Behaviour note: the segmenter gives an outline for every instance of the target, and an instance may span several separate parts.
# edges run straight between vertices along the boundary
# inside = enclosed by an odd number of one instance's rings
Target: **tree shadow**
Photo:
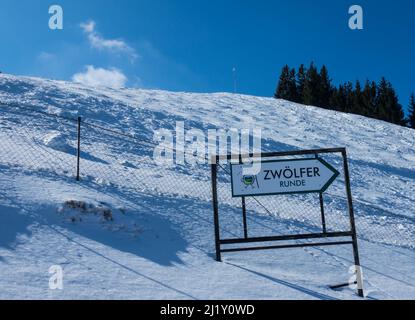
[[[174,217],[172,210],[183,210],[183,204],[180,199],[173,203],[163,197],[132,193],[116,188],[98,185],[85,180],[80,191],[84,188],[97,192],[114,199],[116,203],[126,203],[137,204],[128,207],[126,217],[120,218],[113,226],[117,227],[121,225],[120,231],[112,231],[100,222],[99,218],[91,220],[97,224],[85,223],[73,223],[60,216],[57,209],[62,203],[50,204],[36,207],[35,211],[31,212],[31,208],[27,208],[22,204],[16,203],[15,199],[7,199],[11,205],[0,205],[0,247],[14,249],[19,244],[16,240],[21,233],[29,236],[33,233],[27,228],[35,223],[39,223],[48,226],[56,226],[120,251],[135,255],[164,266],[170,266],[183,263],[179,255],[186,252],[189,245],[180,232],[180,225],[175,224],[173,220],[168,218],[170,216]],[[137,233],[123,232],[122,227],[126,221],[137,227]],[[73,179],[68,177],[60,177],[61,182],[73,187]],[[45,180],[57,180],[53,173],[47,176],[43,175],[38,178]],[[32,173],[32,178],[36,177],[37,173]],[[72,200],[82,200],[82,196],[80,199],[69,199]],[[2,197],[8,197],[4,193]]]
[[[415,179],[415,171],[414,169],[406,168],[402,168],[396,167],[386,164],[375,163],[362,160],[351,159],[350,161],[354,166],[359,167],[371,167],[380,171],[382,171],[391,175],[399,176],[404,177],[410,179]]]
[[[19,236],[24,235],[31,236],[31,232],[28,227],[33,224],[34,220],[30,217],[21,213],[19,208],[4,205],[0,205],[0,247],[7,249],[14,249],[18,242]],[[0,261],[3,262],[4,258],[0,256]]]
[[[120,262],[105,255],[94,249],[67,235],[56,228],[52,226],[51,229],[57,233],[64,237],[69,241],[72,242],[88,251],[124,269],[136,275],[146,279],[169,290],[171,290],[189,299],[197,300],[197,298],[191,295],[186,292],[160,281],[153,277],[149,276],[130,267]]]
[[[122,230],[116,231],[111,231],[106,228],[105,224],[118,224],[116,215],[113,222],[104,222],[102,226],[97,220],[97,225],[85,224],[82,222],[74,223],[60,219],[56,211],[52,213],[54,215],[47,220],[53,224],[81,236],[117,250],[123,252],[135,255],[163,266],[170,266],[183,263],[178,254],[187,252],[188,243],[181,235],[179,231],[166,218],[151,213],[152,208],[140,204],[136,209],[128,209],[128,218],[136,225],[138,230],[136,236]],[[83,242],[78,237],[77,242]]]

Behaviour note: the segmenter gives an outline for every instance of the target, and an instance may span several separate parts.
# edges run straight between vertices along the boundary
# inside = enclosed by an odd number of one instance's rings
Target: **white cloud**
[[[37,58],[42,61],[49,61],[54,59],[57,57],[54,54],[47,52],[42,51],[38,56]]]
[[[90,22],[82,23],[81,22],[80,26],[86,33],[90,33],[94,32],[96,24],[94,21],[88,21]]]
[[[125,87],[126,83],[128,80],[126,76],[119,70],[114,68],[108,69],[100,68],[96,68],[90,65],[91,66],[87,66],[85,72],[75,74],[72,78],[72,81],[86,85],[90,86],[99,87],[105,87],[118,88]]]
[[[106,50],[110,52],[121,53],[128,55],[132,61],[136,60],[139,56],[134,48],[128,45],[125,41],[118,39],[106,39],[96,31],[96,23],[92,20],[85,23],[81,23],[80,26],[87,35],[90,45],[94,48],[101,50]]]

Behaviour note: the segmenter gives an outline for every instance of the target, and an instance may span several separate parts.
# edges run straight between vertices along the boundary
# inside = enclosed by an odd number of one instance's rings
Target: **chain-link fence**
[[[13,105],[0,105],[0,170],[4,168],[34,175],[58,176],[63,179],[75,182],[79,171],[80,183],[92,183],[99,187],[111,186],[117,189],[159,197],[173,197],[190,198],[196,201],[211,202],[212,196],[210,165],[185,165],[161,164],[153,155],[157,143],[141,137],[111,129],[105,124],[83,118],[79,125],[77,116],[46,113],[29,107]],[[246,197],[247,219],[249,236],[266,236],[280,234],[291,234],[320,232],[322,227],[320,200],[318,193],[293,195],[254,197]],[[387,213],[389,218],[385,221],[379,218],[379,212],[385,213],[383,209],[354,199],[358,237],[369,241],[415,248],[415,221],[408,217]],[[341,174],[324,194],[325,222],[328,233],[350,229],[345,190],[342,155],[331,154],[321,156]],[[243,236],[245,231],[242,221],[242,199],[232,197],[230,183],[230,163],[224,162],[218,167],[218,201],[221,212],[223,234],[230,237]],[[227,222],[233,228],[226,228]]]
[[[34,173],[41,173],[45,175],[57,175],[70,178],[74,177],[76,166],[77,144],[77,131],[76,122],[69,118],[51,115],[41,114],[37,117],[23,109],[18,108],[1,106],[0,137],[0,165],[12,168],[22,171]]]

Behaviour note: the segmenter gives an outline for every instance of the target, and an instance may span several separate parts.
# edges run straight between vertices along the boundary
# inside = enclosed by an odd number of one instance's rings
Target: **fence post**
[[[325,215],[324,202],[324,198],[323,193],[320,193],[319,196],[320,201],[321,219],[323,232],[324,234],[327,233],[327,229]]]
[[[248,239],[248,230],[247,221],[246,204],[246,198],[244,197],[242,197],[242,207],[243,219],[244,237],[246,239]],[[239,155],[239,164],[243,164],[242,157],[242,155]]]
[[[320,192],[319,196],[320,204],[321,218],[323,233],[326,234],[327,232],[326,221],[325,217],[324,202],[324,198],[323,193]],[[317,152],[315,155],[316,159],[319,159],[319,155]]]
[[[352,234],[354,260],[356,268],[356,274],[357,286],[358,286],[357,290],[360,297],[364,297],[363,285],[363,281],[361,272],[361,268],[359,256],[357,237],[353,204],[352,199],[352,194],[351,190],[349,169],[346,148],[342,151],[344,170],[344,175],[346,187],[347,196],[349,213],[350,222]]]
[[[81,117],[78,117],[77,122],[77,167],[76,180],[79,181],[80,181],[80,158],[81,152],[80,148],[81,140]]]
[[[214,216],[215,240],[216,257],[216,261],[221,262],[221,254],[220,237],[219,216],[218,202],[217,183],[217,161],[218,161],[215,157],[215,163],[211,163],[211,171],[212,187],[212,191],[213,199],[212,197]]]

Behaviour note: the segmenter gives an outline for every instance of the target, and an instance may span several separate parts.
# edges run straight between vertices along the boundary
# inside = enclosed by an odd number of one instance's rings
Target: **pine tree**
[[[351,113],[353,112],[353,108],[354,92],[353,84],[349,81],[350,82],[346,82],[343,87],[344,93],[344,106],[343,111],[347,113]]]
[[[406,125],[406,121],[405,116],[402,105],[399,103],[399,99],[393,86],[389,83],[389,98],[391,102],[390,110],[391,114],[391,118],[390,119],[391,123],[392,123],[399,125],[404,126]]]
[[[301,64],[299,68],[296,76],[296,80],[298,97],[297,102],[300,103],[304,103],[304,90],[306,79],[306,74],[307,70],[305,68],[303,64]]]
[[[295,71],[293,68],[291,71],[287,64],[285,65],[282,70],[279,80],[279,81],[275,94],[275,98],[288,100],[291,101],[296,101],[297,99],[297,91],[295,75]]]
[[[337,88],[333,90],[331,99],[330,100],[330,104],[332,109],[337,111],[344,112],[346,108],[347,103],[347,99],[345,90],[343,85],[339,85],[338,90]]]
[[[374,118],[375,116],[376,106],[377,88],[377,84],[373,81],[371,82],[367,79],[362,93],[362,115]]]
[[[324,64],[320,71],[319,78],[319,84],[318,105],[324,108],[329,108],[330,106],[330,99],[332,92],[332,87],[327,68]]]
[[[400,125],[404,125],[405,123],[403,108],[399,103],[399,101],[395,91],[390,83],[383,76],[378,87],[378,91],[376,107],[376,118],[392,123]]]
[[[388,84],[385,78],[383,76],[379,83],[378,87],[378,91],[376,101],[376,107],[374,115],[377,119],[386,121],[390,121],[389,110],[389,106],[390,102],[388,96]]]
[[[288,95],[287,85],[289,76],[289,69],[288,65],[285,65],[282,70],[280,75],[276,90],[274,96],[275,98],[280,99],[285,99]]]
[[[332,110],[340,111],[340,108],[338,102],[339,89],[338,88],[334,86],[332,89],[330,98],[329,103],[331,111]]]
[[[355,114],[362,115],[364,115],[363,96],[363,94],[360,82],[358,79],[356,82],[354,91],[352,93],[352,99],[351,112]]]
[[[296,71],[294,68],[290,70],[289,77],[290,96],[290,98],[289,100],[294,102],[298,102],[299,98],[298,90],[296,80]]]
[[[415,129],[415,96],[412,92],[410,99],[409,110],[409,114],[408,123],[411,128]]]
[[[310,66],[306,73],[305,84],[304,82],[303,99],[303,103],[307,105],[319,106],[319,93],[320,77],[316,67],[315,67],[313,62]]]

